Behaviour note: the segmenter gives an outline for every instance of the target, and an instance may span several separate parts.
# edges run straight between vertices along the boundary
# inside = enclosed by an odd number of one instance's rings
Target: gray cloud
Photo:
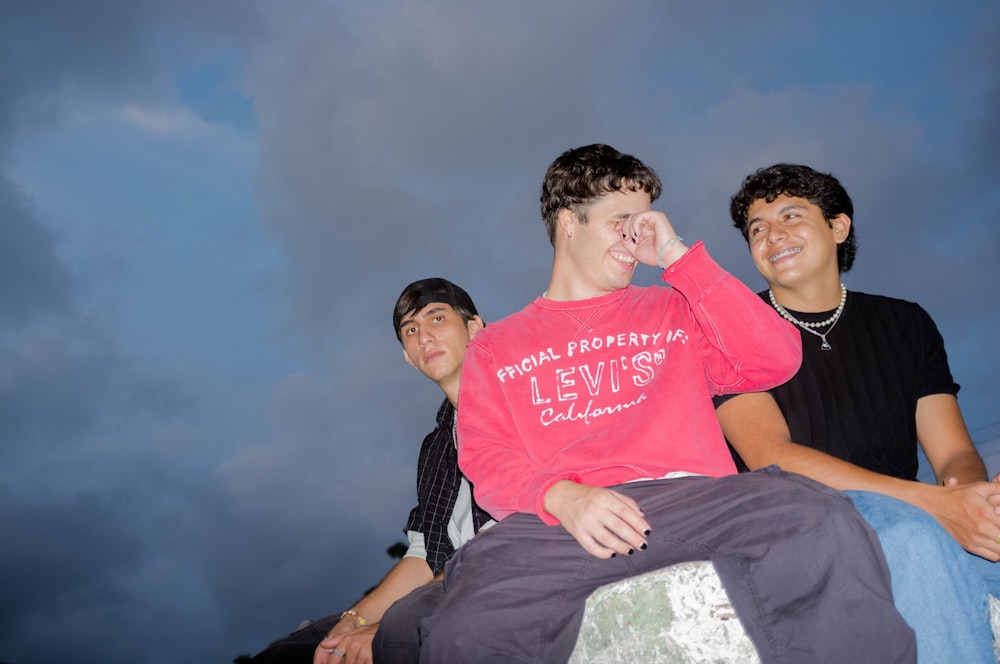
[[[63,311],[68,308],[71,297],[70,275],[56,254],[55,242],[50,232],[35,217],[28,201],[7,176],[0,172],[0,228],[0,314],[5,325],[11,325],[45,312]]]

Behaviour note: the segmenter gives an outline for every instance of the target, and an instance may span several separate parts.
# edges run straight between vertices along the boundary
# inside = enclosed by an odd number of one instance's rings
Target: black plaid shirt
[[[453,433],[454,429],[455,409],[446,398],[437,413],[437,426],[423,441],[418,460],[417,481],[418,505],[411,510],[404,532],[413,531],[423,533],[427,556],[426,561],[435,576],[439,573],[448,559],[454,555],[455,550],[448,536],[448,526],[460,490],[462,475],[458,466],[456,445]],[[472,498],[473,527],[476,532],[491,519],[490,515],[480,508]]]

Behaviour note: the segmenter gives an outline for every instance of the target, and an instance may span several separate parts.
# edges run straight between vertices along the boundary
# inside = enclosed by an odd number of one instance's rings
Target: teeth
[[[798,248],[789,248],[778,253],[774,255],[769,258],[769,262],[774,262],[784,257],[798,253],[802,249]]]
[[[622,261],[620,262],[635,263],[637,259],[632,255],[613,252],[610,254],[617,260]]]

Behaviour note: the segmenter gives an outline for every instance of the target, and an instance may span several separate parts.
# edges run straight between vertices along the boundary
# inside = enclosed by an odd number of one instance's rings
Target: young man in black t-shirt
[[[780,164],[751,173],[731,202],[731,218],[748,243],[753,261],[770,286],[761,296],[800,330],[803,346],[803,365],[793,380],[768,392],[717,399],[717,412],[729,442],[749,469],[775,464],[848,492],[860,511],[878,533],[890,567],[896,606],[916,631],[919,662],[994,662],[987,606],[987,589],[1000,590],[1000,539],[1000,484],[988,482],[985,467],[969,436],[957,400],[958,385],[952,380],[942,339],[929,315],[916,303],[846,290],[840,278],[853,264],[856,248],[852,201],[836,178],[805,166]],[[937,477],[937,486],[916,481],[919,443]]]

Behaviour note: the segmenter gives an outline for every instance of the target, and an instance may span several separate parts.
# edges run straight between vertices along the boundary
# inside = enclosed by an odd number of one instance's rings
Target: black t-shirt
[[[821,350],[822,339],[799,328],[803,345],[803,366],[789,382],[770,391],[787,420],[793,441],[822,451],[872,471],[904,479],[916,479],[918,467],[916,425],[916,400],[931,394],[957,394],[959,387],[952,379],[942,338],[931,318],[920,305],[902,300],[850,291],[840,320],[826,337],[832,349]],[[833,311],[818,313],[789,312],[803,322],[817,322],[829,318]],[[716,407],[736,394],[717,398]],[[742,469],[746,466],[733,454]],[[766,290],[760,296],[768,300]]]

